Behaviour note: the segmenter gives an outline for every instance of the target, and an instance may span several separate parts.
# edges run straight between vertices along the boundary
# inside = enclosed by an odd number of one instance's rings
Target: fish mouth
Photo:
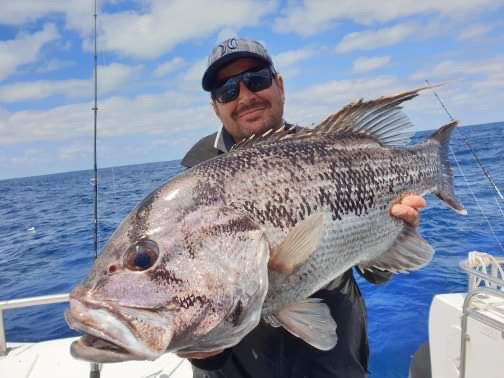
[[[70,328],[86,334],[72,343],[70,351],[74,358],[100,363],[119,362],[131,360],[153,360],[159,357],[166,349],[171,340],[172,334],[169,329],[165,333],[161,344],[152,345],[139,337],[138,333],[131,329],[131,325],[118,314],[106,308],[98,308],[94,305],[90,305],[71,298],[70,308],[65,311],[65,319]]]
[[[94,362],[103,363],[120,362],[132,360],[142,360],[145,358],[132,353],[120,346],[102,338],[101,338],[88,334],[83,336],[78,340],[73,342],[70,349],[71,355],[75,358]]]

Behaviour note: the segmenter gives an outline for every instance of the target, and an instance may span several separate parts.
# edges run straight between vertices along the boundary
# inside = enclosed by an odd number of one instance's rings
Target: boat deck
[[[78,338],[67,338],[35,343],[7,343],[8,352],[7,356],[0,356],[0,378],[66,378],[70,377],[77,378],[90,378],[90,363],[75,359],[70,354],[70,344]],[[192,370],[188,360],[182,359],[171,353],[167,353],[155,361],[135,361],[107,364],[103,364],[101,370],[101,378],[111,377],[132,378],[192,378]]]

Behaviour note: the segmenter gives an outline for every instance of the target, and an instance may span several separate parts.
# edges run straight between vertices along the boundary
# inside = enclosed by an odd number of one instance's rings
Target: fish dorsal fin
[[[369,137],[387,146],[398,146],[408,144],[413,132],[406,131],[414,126],[403,111],[401,104],[417,96],[419,92],[429,87],[424,87],[401,93],[394,96],[384,97],[368,101],[361,99],[344,107],[338,112],[328,117],[321,123],[312,129],[301,129],[297,126],[289,127],[285,124],[277,130],[271,129],[259,135],[253,135],[232,146],[231,151],[248,147],[259,143],[286,140],[300,140],[313,137],[319,134],[337,134],[349,136],[364,136]]]
[[[267,141],[268,142],[277,141],[283,139],[287,135],[293,134],[298,126],[294,125],[287,125],[285,122],[280,128],[276,129],[270,129],[266,131],[262,134],[257,135],[255,134],[247,138],[245,138],[238,143],[233,146],[230,150],[231,151],[248,147],[255,144]]]
[[[385,145],[392,146],[404,145],[408,143],[412,133],[404,132],[413,126],[406,115],[402,110],[401,104],[405,101],[409,100],[417,96],[419,92],[426,88],[419,88],[411,91],[404,92],[394,96],[382,97],[374,100],[366,101],[361,100],[351,103],[343,108],[337,113],[330,116],[320,124],[314,128],[314,132],[334,134],[359,135],[372,137]]]

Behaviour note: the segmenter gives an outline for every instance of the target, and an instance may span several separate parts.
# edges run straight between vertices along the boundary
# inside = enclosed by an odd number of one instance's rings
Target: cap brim
[[[245,58],[251,58],[256,59],[265,63],[266,64],[271,65],[271,62],[264,57],[258,54],[251,52],[245,51],[238,52],[226,55],[218,59],[208,67],[204,74],[202,81],[202,86],[205,91],[211,91],[216,84],[216,76],[219,70],[231,62],[238,59]]]

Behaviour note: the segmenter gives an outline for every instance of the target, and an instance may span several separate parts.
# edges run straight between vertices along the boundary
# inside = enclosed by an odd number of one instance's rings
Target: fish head
[[[158,193],[136,208],[117,229],[96,261],[93,270],[85,281],[70,294],[70,306],[65,315],[67,323],[73,328],[87,334],[72,344],[71,350],[73,357],[98,362],[155,359],[167,351],[172,352],[215,351],[235,345],[259,323],[262,305],[268,288],[267,265],[269,257],[269,245],[264,232],[245,215],[235,210],[220,206],[183,206],[184,198],[175,205],[162,200],[171,196]]]

